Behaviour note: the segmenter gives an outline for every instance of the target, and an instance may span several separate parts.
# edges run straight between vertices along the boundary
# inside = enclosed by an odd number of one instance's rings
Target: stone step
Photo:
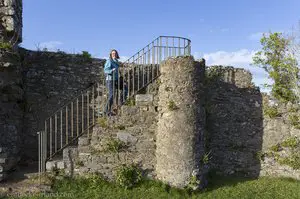
[[[7,174],[4,172],[0,172],[0,182],[7,178]]]
[[[88,146],[90,143],[90,138],[86,137],[79,137],[78,142],[78,146]]]
[[[65,161],[64,163],[63,159],[54,159],[56,160],[51,160],[46,162],[46,171],[51,171],[55,169],[65,169]]]
[[[5,147],[0,147],[0,154],[6,152],[7,150],[7,148]]]

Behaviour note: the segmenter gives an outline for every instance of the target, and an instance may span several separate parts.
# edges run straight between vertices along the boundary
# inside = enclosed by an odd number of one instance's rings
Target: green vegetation
[[[298,129],[300,129],[300,123],[299,116],[295,114],[291,114],[290,116],[289,114],[289,120],[294,127]]]
[[[91,61],[92,59],[92,58],[91,54],[87,51],[82,51],[82,57],[87,61]]]
[[[281,148],[280,144],[277,144],[270,147],[270,149],[271,151],[276,152],[280,151],[281,149]]]
[[[265,106],[264,105],[263,110],[264,115],[266,115],[271,118],[273,118],[281,116],[281,115],[278,110],[276,106]]]
[[[79,166],[84,166],[84,162],[80,160],[76,160],[75,165],[81,167]]]
[[[287,139],[282,142],[281,145],[283,147],[288,147],[293,149],[297,147],[299,143],[299,139],[298,141],[297,137],[291,137]]]
[[[208,164],[210,159],[211,159],[210,155],[211,151],[207,152],[209,153],[205,153],[202,159],[202,163],[204,164]]]
[[[116,138],[114,138],[110,137],[107,141],[106,145],[106,149],[103,151],[108,151],[110,152],[117,153],[126,145],[123,142]]]
[[[132,97],[128,98],[125,102],[125,105],[130,106],[135,106],[135,101],[134,97]]]
[[[294,113],[298,111],[299,109],[299,107],[292,107],[288,109],[288,112],[293,112]]]
[[[115,128],[121,130],[125,130],[126,127],[123,125],[118,125],[113,128]]]
[[[272,199],[287,199],[300,198],[300,182],[289,178],[273,178],[265,177],[257,179],[249,179],[233,178],[217,176],[213,176],[209,181],[209,187],[202,192],[191,192],[174,188],[157,181],[143,180],[136,186],[129,189],[125,189],[115,184],[104,181],[100,176],[95,175],[88,178],[84,177],[68,178],[61,180],[57,180],[53,185],[53,191],[58,195],[51,197],[42,195],[26,197],[21,197],[24,199],[55,198],[89,199],[104,198],[102,199],[133,198],[153,199],[159,198],[161,199],[166,198],[183,199],[187,198],[216,199],[251,199],[255,198]]]
[[[12,49],[12,45],[8,42],[0,41],[0,49],[3,49],[8,50]]]
[[[220,66],[212,66],[208,68],[205,72],[206,73],[205,76],[205,83],[208,84],[209,84],[216,81],[221,79],[223,75],[223,73],[224,67]]]
[[[179,109],[175,103],[175,102],[171,100],[171,101],[168,102],[168,110],[172,111],[175,110]]]
[[[108,122],[106,117],[101,117],[97,119],[97,123],[103,128],[107,128],[108,126]]]
[[[198,189],[201,182],[202,181],[198,180],[196,176],[191,176],[191,177],[187,186],[186,187],[187,191],[193,191]]]
[[[258,65],[266,71],[274,83],[271,85],[266,85],[272,88],[271,93],[275,98],[281,102],[295,102],[299,99],[297,95],[294,90],[297,89],[299,68],[297,66],[297,61],[294,56],[289,50],[289,48],[291,41],[287,38],[285,38],[283,34],[275,32],[276,33],[270,33],[267,35],[263,35],[260,41],[262,46],[262,50],[256,53],[253,59],[254,65]]]
[[[294,169],[300,169],[300,154],[298,153],[293,153],[293,154],[287,157],[285,157],[279,158],[278,163],[279,161],[279,164],[283,165],[287,165]]]
[[[131,188],[138,184],[142,179],[142,175],[140,169],[135,165],[123,165],[117,169],[116,174],[116,184],[126,189]]]

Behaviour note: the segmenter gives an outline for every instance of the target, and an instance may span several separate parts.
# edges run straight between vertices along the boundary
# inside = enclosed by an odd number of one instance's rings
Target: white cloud
[[[59,41],[49,41],[47,42],[43,42],[38,45],[38,47],[42,49],[46,48],[51,51],[55,51],[59,48],[57,47],[63,44],[63,43]]]
[[[127,61],[129,58],[128,56],[120,56],[120,61],[123,62]]]
[[[232,66],[238,68],[243,68],[250,71],[252,73],[253,77],[253,81],[256,85],[261,87],[262,88],[263,83],[270,83],[270,81],[267,77],[267,73],[261,68],[254,66],[250,65],[252,62],[252,58],[255,54],[258,51],[245,49],[239,49],[241,50],[231,52],[225,51],[219,51],[210,53],[206,53],[196,52],[194,54],[195,59],[198,59],[202,57],[206,60],[206,65],[215,65]]]
[[[242,49],[237,51],[231,52],[223,51],[219,51],[211,53],[205,53],[203,54],[203,58],[206,59],[207,63],[209,63],[209,65],[237,65],[242,66],[249,65],[252,61],[252,57],[255,55],[256,51],[250,51],[247,49]]]

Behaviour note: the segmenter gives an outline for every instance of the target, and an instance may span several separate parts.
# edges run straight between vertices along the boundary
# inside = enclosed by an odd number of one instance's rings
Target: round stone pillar
[[[170,58],[163,62],[160,67],[161,74],[159,92],[159,115],[157,128],[156,151],[157,164],[156,165],[156,171],[157,179],[176,187],[182,188],[189,184],[194,176],[200,180],[201,174],[202,160],[204,153],[204,130],[205,128],[204,89],[205,64],[204,60],[200,62],[196,61],[190,56]]]

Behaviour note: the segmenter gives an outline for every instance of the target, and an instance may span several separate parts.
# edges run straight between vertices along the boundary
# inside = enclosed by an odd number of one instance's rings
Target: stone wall
[[[257,155],[261,162],[261,170],[260,175],[264,176],[269,175],[273,176],[288,177],[300,179],[300,126],[298,126],[300,113],[299,105],[289,103],[284,105],[281,104],[273,105],[269,102],[269,96],[264,95],[263,99],[264,105],[264,118],[263,123],[264,131],[263,138],[262,151]],[[267,109],[277,110],[277,114],[273,115],[267,114]]]
[[[18,55],[12,52],[8,52],[4,50],[0,50],[0,116],[0,151],[3,151],[0,155],[0,182],[5,174],[6,176],[6,172],[10,170],[20,158],[19,154],[20,148],[20,136],[22,132],[23,128],[23,90],[22,79],[21,66]]]
[[[25,111],[24,118],[24,126],[22,140],[24,140],[24,157],[33,159],[37,159],[37,132],[43,130],[44,126],[44,120],[64,105],[72,100],[76,96],[96,82],[99,82],[103,80],[103,66],[106,60],[98,59],[91,59],[84,57],[80,54],[76,55],[67,54],[62,52],[31,51],[23,49],[21,52],[23,58],[22,62],[24,83],[23,84],[25,94],[24,95],[24,107]]]
[[[11,41],[12,44],[18,44],[18,43],[22,42],[22,0],[0,0],[0,40]]]
[[[211,153],[211,169],[220,174],[225,175],[233,175],[253,177],[264,176],[268,175],[275,176],[282,176],[300,179],[300,131],[297,127],[297,123],[300,112],[298,106],[290,104],[275,106],[275,116],[271,117],[265,112],[272,106],[268,95],[260,93],[259,89],[253,86],[250,72],[244,70],[231,67],[212,66],[207,69],[206,80],[207,85],[206,98],[207,124],[207,146]],[[294,115],[295,121],[293,126],[290,115]]]
[[[161,64],[160,70],[161,74],[160,78],[159,97],[159,104],[158,108],[159,112],[156,137],[156,174],[158,179],[170,185],[183,188],[189,184],[193,176],[199,179],[201,175],[202,160],[205,152],[204,149],[205,113],[204,104],[204,85],[205,63],[195,62],[192,57],[180,57],[176,58],[169,58]]]
[[[253,87],[251,73],[242,69],[236,69],[232,67],[227,67],[213,66],[207,69],[206,80],[206,97],[207,125],[207,137],[208,141],[207,146],[211,152],[211,168],[222,174],[229,175],[258,176],[260,171],[260,163],[255,154],[262,150],[263,136],[263,125],[262,102],[261,94],[257,88]]]

